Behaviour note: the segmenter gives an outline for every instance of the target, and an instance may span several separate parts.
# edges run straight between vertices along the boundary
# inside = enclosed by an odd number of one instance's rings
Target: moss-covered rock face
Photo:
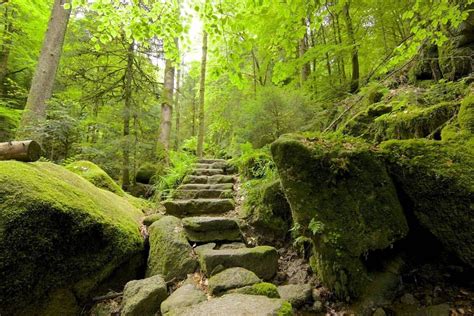
[[[21,116],[22,111],[20,110],[13,109],[0,105],[0,142],[9,141],[13,140],[15,131],[19,123]]]
[[[137,183],[150,184],[154,183],[155,177],[161,174],[164,170],[164,166],[160,164],[144,163],[138,170],[135,178]]]
[[[467,264],[474,266],[474,219],[473,215],[474,209],[474,147],[472,142],[465,143],[439,142],[419,139],[421,140],[390,141],[380,144],[385,152],[390,165],[390,171],[401,188],[409,198],[415,215],[419,222],[435,235],[448,249],[454,252]]]
[[[319,136],[309,137],[298,135],[285,135],[272,144],[272,154],[280,175],[285,194],[288,199],[296,226],[300,228],[301,233],[314,241],[314,254],[311,261],[313,267],[326,285],[333,289],[338,296],[342,297],[359,295],[367,281],[367,276],[360,258],[370,250],[383,249],[404,236],[408,231],[407,223],[397,197],[394,185],[388,175],[383,162],[378,158],[377,154],[367,143],[351,138],[341,138],[333,135],[323,139]]]
[[[474,134],[474,94],[472,95],[466,96],[462,102],[458,117],[459,124],[462,129],[472,134]],[[474,86],[473,89],[470,89],[474,91]]]
[[[143,240],[138,229],[138,222],[142,213],[126,200],[112,193],[98,189],[88,181],[60,166],[49,163],[24,163],[13,161],[0,162],[0,275],[0,314],[21,313],[21,309],[30,306],[39,306],[48,295],[58,289],[66,289],[80,302],[118,267],[143,250]],[[54,310],[58,308],[50,302],[49,310]]]
[[[260,233],[264,236],[273,239],[284,238],[291,226],[291,211],[281,186],[280,179],[269,182],[263,182],[255,180],[249,184],[247,191],[247,198],[244,205],[243,214],[244,218]]]
[[[125,194],[118,184],[103,170],[95,164],[89,161],[76,161],[66,166],[67,169],[81,176],[99,188],[107,190],[116,194],[120,196],[124,196]]]

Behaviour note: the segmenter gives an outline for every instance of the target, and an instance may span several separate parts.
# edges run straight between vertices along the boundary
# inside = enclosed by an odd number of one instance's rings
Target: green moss
[[[278,312],[278,316],[289,316],[293,315],[293,310],[291,304],[289,302],[285,301],[286,302],[283,302],[282,306]]]
[[[370,107],[367,109],[362,111],[357,114],[351,119],[341,126],[340,131],[345,134],[358,137],[359,136],[369,140],[373,140],[374,129],[373,124],[374,119],[384,114],[388,113],[392,111],[392,107],[393,106],[381,103]]]
[[[141,212],[124,199],[107,191],[98,189],[88,181],[60,166],[49,163],[24,163],[13,161],[0,162],[0,224],[0,274],[2,278],[0,285],[0,303],[2,315],[25,306],[34,305],[52,291],[59,288],[79,286],[77,296],[89,292],[118,266],[142,250],[143,242],[138,229],[138,222],[141,216]]]
[[[81,176],[99,188],[107,190],[116,194],[124,197],[125,193],[105,171],[95,164],[89,161],[76,161],[66,166],[67,169]]]
[[[460,127],[464,130],[470,133],[474,133],[474,95],[469,95],[464,98],[461,104],[461,107],[459,111],[458,119]]]
[[[155,178],[158,176],[162,175],[164,172],[164,165],[160,164],[144,163],[138,170],[135,178],[137,183],[151,184],[155,183],[157,179]]]
[[[21,116],[22,111],[14,109],[0,105],[0,142],[6,141],[10,141],[14,139],[15,131],[18,126]]]
[[[375,140],[379,141],[391,139],[399,139],[422,138],[431,135],[437,131],[441,131],[442,126],[453,118],[457,114],[459,107],[459,102],[445,102],[429,107],[416,107],[414,106],[400,109],[400,110],[385,114],[379,117],[374,120]]]
[[[389,163],[390,169],[398,184],[408,197],[414,213],[420,223],[428,229],[449,249],[454,252],[464,261],[470,265],[474,266],[474,233],[472,229],[474,222],[473,212],[474,206],[472,199],[474,192],[474,144],[472,139],[464,143],[431,141],[422,139],[416,140],[394,141],[388,141],[381,144]]]
[[[360,258],[369,251],[388,247],[407,233],[408,227],[393,184],[386,170],[383,160],[379,158],[377,151],[368,144],[358,139],[333,135],[318,136],[284,135],[272,145],[272,154],[278,169],[285,194],[291,207],[293,218],[302,235],[312,239],[314,246],[314,255],[311,261],[313,268],[324,283],[335,291],[339,297],[358,296],[369,279]]]
[[[244,184],[246,195],[243,211],[245,219],[262,234],[272,238],[284,238],[291,226],[291,211],[288,202],[285,197],[281,187],[280,180],[265,180],[253,180]]]
[[[265,282],[261,282],[263,283],[258,283],[252,286],[252,288],[254,291],[255,295],[262,295],[266,296],[270,298],[279,298],[279,296],[277,288],[274,284]]]

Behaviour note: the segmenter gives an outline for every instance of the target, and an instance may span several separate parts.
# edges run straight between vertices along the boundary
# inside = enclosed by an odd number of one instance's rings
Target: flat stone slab
[[[227,163],[227,161],[223,159],[215,159],[203,158],[205,159],[200,159],[199,158],[198,163],[203,164],[212,164],[217,162],[222,163]]]
[[[202,176],[209,176],[218,175],[222,175],[224,174],[224,170],[220,168],[217,169],[213,168],[200,168],[198,169],[194,169],[191,174],[193,175]]]
[[[308,284],[291,284],[278,287],[278,292],[281,298],[286,300],[291,303],[293,307],[299,307],[310,301],[312,298],[312,287]]]
[[[246,269],[238,267],[227,269],[209,278],[208,282],[209,290],[212,295],[218,295],[223,293],[228,290],[239,288],[246,286],[252,285],[260,282],[260,280],[255,273]]]
[[[171,200],[163,202],[163,204],[166,209],[166,213],[172,215],[180,217],[191,215],[214,214],[224,213],[234,209],[234,203],[233,199],[192,199],[188,200]]]
[[[177,189],[173,194],[173,198],[178,199],[188,199],[211,198],[232,198],[233,196],[233,191],[230,189],[226,190],[218,189],[213,189],[191,190],[185,190]]]
[[[208,277],[216,267],[220,266],[224,268],[241,267],[253,272],[260,278],[267,280],[271,279],[276,273],[278,266],[278,260],[279,256],[276,249],[274,247],[266,246],[260,246],[253,248],[225,249],[214,250],[216,249],[205,249],[199,253],[199,259],[201,268]]]
[[[233,183],[222,183],[220,184],[184,184],[179,187],[178,190],[232,190],[233,188]]]
[[[237,294],[228,294],[218,298],[213,299],[182,309],[175,309],[168,313],[169,316],[211,316],[240,316],[263,315],[278,315],[287,316],[292,315],[291,310],[291,305],[282,299],[271,299],[264,296]]]
[[[230,175],[219,175],[205,176],[187,175],[183,181],[183,184],[211,184],[230,183],[234,183],[236,178]]]
[[[187,217],[183,219],[183,224],[186,233],[189,240],[195,242],[229,241],[237,241],[241,240],[241,235],[239,227],[237,223],[234,219],[223,217]]]
[[[194,305],[207,300],[207,295],[202,291],[192,284],[185,284],[173,292],[166,300],[162,302],[160,309],[162,314],[166,314],[168,312],[173,309],[186,307],[189,306]]]

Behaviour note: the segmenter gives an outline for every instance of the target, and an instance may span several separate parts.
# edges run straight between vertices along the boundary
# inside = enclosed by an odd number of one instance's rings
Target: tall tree
[[[351,1],[349,0],[343,5],[343,12],[346,24],[347,32],[350,43],[352,45],[351,54],[352,72],[352,76],[350,86],[350,92],[353,93],[358,91],[359,87],[359,79],[360,75],[359,64],[359,57],[357,43],[355,37],[352,19],[350,13],[350,7]]]
[[[197,148],[197,153],[198,157],[202,157],[203,155],[204,140],[205,126],[205,115],[204,111],[205,99],[205,84],[206,74],[208,43],[208,33],[203,29],[202,49],[201,70],[200,80],[199,97],[199,128]]]
[[[178,68],[176,76],[177,76],[176,81],[175,102],[176,125],[175,128],[175,142],[174,146],[175,150],[178,150],[180,141],[180,120],[181,116],[180,101],[180,90],[181,72],[181,68]]]
[[[130,131],[130,124],[132,101],[132,83],[133,73],[134,51],[134,42],[129,47],[127,57],[127,64],[125,72],[124,81],[124,99],[123,122],[123,135],[124,139],[123,146],[122,151],[123,149],[122,180],[122,186],[124,189],[128,189],[130,185],[130,143],[129,139]]]
[[[65,4],[70,5],[70,0],[55,0],[53,6],[50,19],[37,66],[30,88],[26,105],[20,125],[17,137],[22,138],[29,138],[37,140],[42,140],[38,128],[39,123],[46,118],[46,104],[52,95],[55,78],[59,63],[67,27],[71,12],[71,8],[65,8]]]
[[[171,130],[172,110],[174,87],[175,68],[171,59],[167,58],[165,64],[165,70],[163,90],[162,96],[161,111],[160,133],[159,140],[165,150],[169,150],[170,134]]]

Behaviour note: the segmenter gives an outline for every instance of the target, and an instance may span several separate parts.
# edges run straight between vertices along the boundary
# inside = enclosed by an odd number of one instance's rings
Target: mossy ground
[[[361,258],[369,250],[384,249],[407,233],[408,227],[391,179],[388,175],[383,162],[374,148],[361,140],[353,138],[344,138],[339,135],[327,135],[323,137],[316,135],[285,135],[272,145],[272,153],[280,175],[285,194],[290,204],[294,220],[301,233],[313,240],[315,253],[310,262],[324,283],[331,287],[339,297],[358,296],[368,280]]]
[[[125,193],[115,181],[103,170],[95,164],[89,161],[76,161],[66,166],[67,169],[81,176],[99,188],[107,190],[116,194],[124,197]]]
[[[70,288],[77,297],[83,298],[118,266],[143,249],[143,241],[138,229],[138,221],[143,214],[125,199],[104,190],[97,189],[94,185],[75,174],[60,166],[50,163],[24,163],[13,161],[0,162],[0,223],[0,273],[2,281],[0,285],[0,305],[3,313],[7,314],[39,301],[51,291],[60,288]]]

